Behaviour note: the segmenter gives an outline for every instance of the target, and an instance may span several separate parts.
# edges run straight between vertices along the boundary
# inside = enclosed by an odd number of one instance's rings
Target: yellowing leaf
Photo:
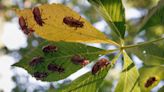
[[[80,16],[80,15],[69,8],[61,4],[45,4],[38,7],[40,10],[42,19],[46,23],[42,25],[44,26],[39,26],[34,19],[31,9],[20,10],[16,10],[16,13],[20,16],[22,16],[27,19],[26,22],[28,23],[28,27],[33,28],[38,35],[46,39],[54,41],[58,41],[75,42],[84,42],[101,43],[108,43],[118,45],[118,44],[113,41],[108,39],[103,33],[99,31],[95,28],[86,20]],[[77,20],[82,21],[84,22],[83,25],[85,26],[76,28],[77,27],[72,27],[64,23],[63,20],[66,17],[72,17]]]

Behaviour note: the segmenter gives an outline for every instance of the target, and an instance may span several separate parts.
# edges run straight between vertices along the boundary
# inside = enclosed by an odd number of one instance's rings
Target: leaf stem
[[[121,47],[121,49],[124,49],[136,47],[148,44],[153,43],[159,41],[164,40],[164,38],[161,38],[159,39],[147,42],[145,42],[133,45],[129,45]]]
[[[120,50],[120,48],[116,48],[118,49],[107,50],[99,52],[99,53],[104,55],[107,54],[112,53],[116,51]]]
[[[109,44],[112,44],[116,46],[121,47],[121,45],[117,43],[116,42],[111,40],[107,40]]]
[[[148,15],[147,13],[147,17],[146,15],[142,21],[141,21],[137,27],[138,32],[140,29],[141,31],[141,29],[148,21],[153,15],[154,13],[155,15],[156,11],[160,9],[164,4],[163,5],[164,1],[164,0],[160,0],[156,6],[149,10]]]
[[[111,62],[112,66],[115,64],[122,52],[121,50],[114,58]]]

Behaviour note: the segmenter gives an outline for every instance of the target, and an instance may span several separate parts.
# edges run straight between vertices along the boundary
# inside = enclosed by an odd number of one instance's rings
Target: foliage
[[[15,10],[18,16],[23,16],[28,28],[32,28],[39,37],[43,38],[43,42],[34,48],[28,48],[24,54],[23,58],[17,63],[13,65],[15,66],[22,67],[35,77],[37,77],[33,75],[37,72],[46,72],[47,74],[43,76],[40,80],[49,81],[56,81],[67,77],[81,68],[82,68],[82,64],[74,64],[71,59],[75,55],[79,55],[83,57],[87,60],[95,63],[98,59],[100,55],[106,55],[110,53],[116,53],[114,58],[108,67],[101,69],[97,75],[94,75],[90,72],[85,74],[72,82],[68,85],[63,86],[62,88],[57,91],[62,92],[87,92],[89,89],[89,92],[94,92],[98,91],[101,86],[106,75],[110,68],[111,68],[116,64],[116,60],[119,58],[121,53],[123,56],[123,68],[117,85],[114,92],[148,92],[160,82],[164,78],[163,74],[164,70],[162,65],[164,64],[164,53],[163,42],[164,38],[162,38],[163,30],[163,14],[164,0],[160,0],[158,4],[149,10],[148,14],[144,16],[144,18],[135,25],[128,25],[128,27],[134,30],[127,30],[127,23],[125,21],[125,10],[121,0],[88,0],[98,11],[109,25],[113,32],[115,32],[117,36],[115,37],[119,38],[120,44],[110,39],[104,34],[97,29],[92,26],[87,20],[82,17],[77,13],[69,8],[61,4],[46,4],[38,6],[40,13],[37,14],[37,16],[34,16],[33,9]],[[146,38],[151,41],[141,43],[133,44],[133,39],[141,33],[139,32],[146,31],[146,36],[152,27],[155,29],[161,31],[158,35],[157,39],[153,33],[153,39],[149,37]],[[113,45],[118,49],[112,49],[112,50],[97,48],[90,46],[88,46],[84,43],[104,43],[108,45]],[[143,61],[144,65],[139,71],[133,61],[130,57],[130,54],[133,55],[135,54],[138,57]],[[52,45],[57,46],[58,50],[52,53],[46,53],[42,50],[45,45]],[[35,56],[40,56],[44,58],[44,61],[34,66],[29,65],[31,61]],[[48,69],[49,64],[56,64],[57,69],[54,73]],[[147,83],[151,77],[155,78],[154,82],[147,84]],[[125,40],[129,37],[132,38],[130,43]],[[63,67],[63,71],[59,72],[59,67]],[[161,26],[161,28],[157,29],[153,26]],[[129,33],[127,37],[124,36],[127,31]],[[43,23],[43,25],[38,24],[38,21]],[[38,20],[35,19],[38,18]],[[66,23],[65,19],[66,17]],[[130,34],[133,33],[133,35]]]
[[[115,92],[121,92],[119,91],[126,92],[140,92],[140,89],[138,84],[139,74],[137,70],[137,69],[134,64],[130,58],[125,51],[124,53],[123,51],[124,63],[123,70],[122,70],[119,81],[115,90]]]

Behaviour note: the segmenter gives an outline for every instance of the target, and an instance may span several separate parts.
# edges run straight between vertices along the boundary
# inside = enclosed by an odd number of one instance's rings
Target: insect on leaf
[[[98,58],[99,56],[99,54],[103,54],[105,51],[105,50],[93,47],[87,46],[83,44],[76,43],[60,42],[56,42],[44,41],[41,43],[36,47],[31,48],[25,51],[24,55],[20,61],[13,66],[16,66],[21,67],[27,70],[30,74],[38,79],[45,81],[55,81],[66,78],[67,77],[78,70],[83,67],[81,64],[74,64],[71,60],[71,58],[75,55],[79,55],[82,57],[83,57],[90,62]],[[47,45],[51,45],[51,47],[50,49]],[[52,46],[56,46],[54,47],[58,49],[56,49],[52,48]],[[46,47],[46,52],[45,50]]]
[[[58,92],[98,92],[99,88],[100,88],[103,81],[108,72],[112,66],[111,64],[106,67],[101,69],[98,74],[94,75],[90,72],[85,74],[72,82],[70,85],[67,85],[59,89]],[[117,54],[113,59],[113,60],[109,62],[116,62],[118,59],[120,55],[121,54]]]
[[[80,15],[69,8],[61,4],[45,4],[38,7],[40,12],[40,15],[36,13],[35,15],[37,15],[40,17],[34,17],[32,9],[16,10],[16,12],[19,16],[23,16],[26,20],[29,27],[33,29],[37,34],[43,38],[48,39],[46,40],[57,41],[76,42],[80,42],[99,43],[106,43],[118,45],[118,44],[111,40],[106,37],[103,33],[99,31],[95,28],[86,20],[80,16]]]
[[[146,66],[142,67],[139,71],[141,76],[140,77],[139,81],[140,87],[142,91],[143,92],[150,92],[152,88],[153,88],[157,85],[158,85],[159,82],[164,79],[164,75],[163,77],[164,73],[164,67],[162,66]]]

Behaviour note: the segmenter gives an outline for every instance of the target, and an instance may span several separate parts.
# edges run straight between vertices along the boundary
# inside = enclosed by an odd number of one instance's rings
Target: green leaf
[[[63,88],[60,88],[62,89],[58,92],[97,92],[99,89],[104,79],[108,72],[110,67],[111,67],[113,62],[116,62],[120,55],[120,54],[121,53],[117,54],[111,62],[112,62],[111,65],[107,66],[109,67],[104,68],[96,75],[92,75],[92,74],[91,72],[87,73],[84,75],[80,77],[74,81],[69,85],[68,85]]]
[[[106,52],[107,51],[98,48],[87,46],[83,44],[75,43],[57,42],[44,41],[36,47],[32,49],[31,49],[25,53],[24,54],[23,58],[17,63],[13,65],[20,67],[21,67],[25,69],[32,75],[35,73],[33,72],[47,72],[48,74],[48,76],[44,78],[43,78],[40,80],[47,81],[55,81],[66,78],[67,77],[71,74],[75,72],[81,68],[83,67],[80,65],[75,65],[75,64],[71,62],[71,57],[78,54],[84,57],[90,61],[92,61],[98,58],[100,54],[105,54]],[[64,68],[64,72],[63,73],[53,72],[48,71],[48,69],[47,68],[50,63],[56,64]],[[58,51],[56,52],[50,53],[46,53],[48,54],[43,53],[42,49],[44,46],[49,45],[49,44],[54,45],[58,47]],[[35,66],[30,66],[29,63],[32,59],[33,57],[37,57],[40,56],[44,58],[44,61],[42,63],[38,64]]]
[[[162,66],[146,66],[142,67],[139,71],[140,73],[140,78],[139,82],[142,92],[150,92],[151,89],[157,85],[160,81],[160,80],[164,79],[164,75],[163,77],[164,73],[164,67]],[[145,83],[147,83],[147,80],[151,77],[155,77],[156,81],[153,83],[151,83],[153,84],[148,87],[145,87]]]
[[[163,28],[164,22],[164,17],[163,19],[164,15],[164,0],[160,0],[156,6],[149,10],[148,14],[142,19],[138,26],[140,28],[138,28],[140,31],[144,29],[148,29],[156,27],[160,27],[160,31],[158,28],[158,32],[161,31],[163,31],[164,34],[164,26]],[[154,32],[156,32],[155,30]]]
[[[164,86],[163,86],[157,91],[159,92],[163,92],[164,90]]]
[[[127,5],[134,8],[143,9],[147,9],[152,8],[155,4],[156,6],[156,2],[157,4],[159,0],[126,0],[126,4],[129,4]]]
[[[140,92],[140,89],[138,85],[139,74],[138,71],[133,62],[124,50],[123,54],[124,60],[123,72],[122,70],[119,81],[116,87],[115,92]]]
[[[149,65],[164,65],[164,49],[160,46],[156,44],[151,43],[149,44],[140,46],[133,48],[128,49],[128,52],[129,50],[132,54],[133,53],[139,57],[144,63],[144,64]]]
[[[121,0],[87,0],[95,7],[96,11],[98,8],[98,12],[100,12],[100,14],[104,17],[106,21],[116,34],[120,37],[124,38],[125,30],[126,29],[125,24],[125,11]]]

